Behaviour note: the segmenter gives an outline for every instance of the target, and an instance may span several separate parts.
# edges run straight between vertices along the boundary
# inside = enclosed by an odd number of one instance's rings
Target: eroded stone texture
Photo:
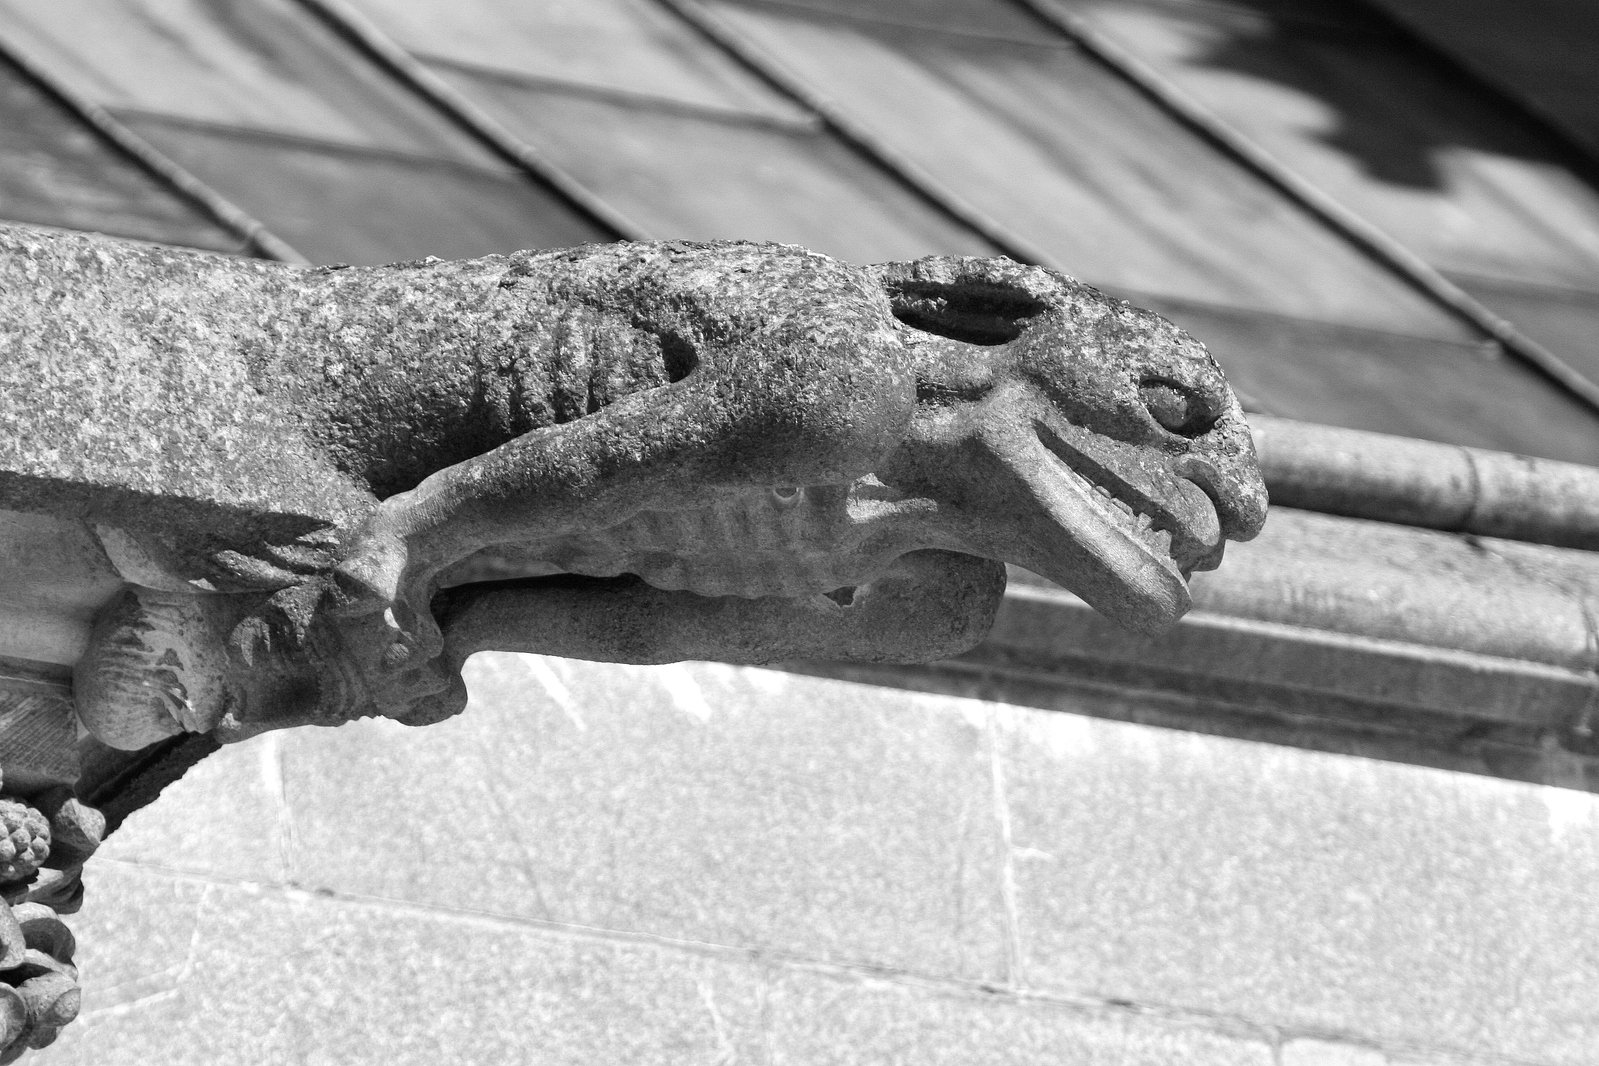
[[[49,602],[72,621],[0,654],[73,670],[72,699],[81,722],[102,743],[135,750],[183,730],[234,740],[282,726],[382,715],[419,725],[458,713],[466,700],[459,670],[473,651],[495,648],[637,664],[701,657],[750,664],[797,657],[911,662],[969,649],[991,625],[1009,561],[1058,581],[1131,628],[1157,631],[1187,610],[1189,573],[1217,565],[1225,539],[1253,537],[1264,521],[1265,493],[1237,401],[1203,347],[1165,321],[1054,272],[1005,260],[940,258],[860,268],[790,246],[731,242],[627,244],[372,268],[303,269],[72,235],[0,228],[0,509],[21,537],[22,575],[0,587],[17,597],[49,581],[45,557],[67,559],[71,589]],[[80,865],[98,843],[105,821],[12,747],[0,759],[17,795],[1,798],[0,941],[0,1061],[47,1042],[78,1010],[71,937],[55,915],[78,904]]]
[[[861,268],[789,246],[732,243],[619,244],[464,261],[307,270],[78,237],[0,230],[0,415],[13,430],[0,442],[0,488],[7,506],[85,519],[127,587],[102,610],[75,679],[80,715],[101,740],[130,749],[183,729],[237,738],[282,725],[383,714],[419,724],[456,713],[465,701],[458,668],[471,651],[494,647],[636,663],[703,657],[755,663],[794,656],[918,662],[964,650],[984,635],[1003,587],[1003,560],[1060,581],[1132,628],[1158,630],[1186,610],[1188,573],[1217,564],[1224,539],[1253,536],[1263,520],[1264,492],[1238,404],[1205,349],[1168,323],[1061,275],[1001,259],[939,259]]]

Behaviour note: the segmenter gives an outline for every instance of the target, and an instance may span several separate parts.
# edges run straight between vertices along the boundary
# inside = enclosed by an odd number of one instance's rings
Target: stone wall
[[[481,655],[468,667],[474,705],[459,719],[418,732],[385,721],[269,735],[223,750],[134,817],[100,850],[86,907],[74,920],[87,982],[83,1012],[42,1063],[431,1063],[1068,1064],[1088,1066],[1576,1066],[1599,1060],[1599,911],[1591,902],[1599,868],[1599,796],[1118,722],[1129,696],[1109,688],[1065,694],[1053,711],[704,663],[638,669],[508,655]]]

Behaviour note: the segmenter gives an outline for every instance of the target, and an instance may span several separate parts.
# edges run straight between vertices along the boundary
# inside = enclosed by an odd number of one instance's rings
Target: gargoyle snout
[[[1179,457],[1172,468],[1174,473],[1198,486],[1210,499],[1216,510],[1223,539],[1249,541],[1260,532],[1265,522],[1267,510],[1267,493],[1254,456],[1251,442],[1246,452],[1224,466],[1202,455],[1190,454]]]
[[[1153,335],[1167,337],[1168,344],[1154,346],[1135,372],[1134,383],[1143,409],[1166,436],[1169,446],[1183,449],[1172,462],[1171,473],[1199,488],[1215,508],[1221,540],[1249,540],[1260,532],[1266,517],[1267,497],[1251,438],[1235,396],[1219,366],[1203,346],[1176,327],[1150,312],[1144,312],[1143,326]],[[1210,566],[1219,561],[1221,545],[1219,541]],[[1180,445],[1172,437],[1184,439]]]

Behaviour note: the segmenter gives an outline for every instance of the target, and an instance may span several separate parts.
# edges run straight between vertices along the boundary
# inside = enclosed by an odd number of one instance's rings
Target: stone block
[[[998,714],[1013,835],[1022,978],[1029,987],[1242,1017],[1294,1033],[1346,1033],[1352,1042],[1437,1049],[1440,1056],[1494,1056],[1568,1066],[1599,1060],[1599,1022],[1591,1008],[1599,991],[1599,915],[1591,889],[1599,875],[1599,796],[1448,772],[1014,708]]]
[[[1298,1039],[1284,1044],[1280,1050],[1278,1066],[1390,1066],[1390,1059],[1382,1052],[1372,1048],[1312,1039]]]
[[[1089,1008],[956,986],[761,963],[730,952],[626,941],[607,935],[548,929],[508,920],[286,889],[199,881],[146,868],[109,863],[78,922],[91,939],[84,963],[99,968],[82,1016],[48,1054],[60,1066],[155,1061],[177,1066],[238,1062],[403,1066],[455,1062],[685,1064],[995,1066],[1273,1066],[1271,1044],[1257,1031],[1161,1018],[1130,1010]],[[161,970],[123,969],[135,961],[166,960]]]
[[[84,908],[69,919],[79,947],[73,958],[84,976],[82,1018],[105,1018],[125,1014],[137,1014],[173,998],[191,970],[200,916],[209,888],[202,882],[174,877],[168,873],[103,860],[97,855],[87,868]],[[67,1034],[77,1030],[79,1022],[66,1029]]]
[[[363,722],[334,732],[302,731],[285,737],[285,781],[295,820],[297,877],[307,886],[541,920],[978,980],[1002,979],[1006,956],[1000,873],[1002,856],[983,706],[973,702],[716,664],[623,667],[512,655],[482,655],[468,666],[473,704],[461,718],[418,733],[386,722]]]
[[[169,945],[176,975],[159,992],[108,1003],[97,976],[79,1023],[67,1029],[49,1055],[59,1065],[158,1062],[177,1066],[243,1063],[374,1064],[405,1066],[440,1063],[650,1064],[760,1062],[759,969],[688,952],[546,933],[509,924],[388,905],[339,901],[308,893],[232,885],[200,886],[151,871],[131,871],[122,883],[150,908],[143,921],[183,931],[185,944]],[[150,948],[131,935],[135,930],[100,921],[93,928],[97,954],[144,955]],[[176,887],[184,898],[154,899]],[[203,898],[196,925],[193,895]]]
[[[774,981],[767,1004],[770,1021],[771,1066],[941,1066],[1275,1066],[1271,1044],[1260,1033],[1232,1032],[1153,1018],[1126,1010],[1095,1010],[1009,996],[960,995],[881,981],[788,974]]]
[[[93,894],[100,863],[107,859],[223,878],[272,883],[285,881],[288,823],[282,801],[279,768],[280,734],[270,734],[223,748],[197,763],[179,780],[165,789],[157,802],[133,813],[105,842],[87,869],[88,893]]]
[[[1505,1061],[1498,1058],[1484,1059],[1473,1056],[1458,1057],[1442,1053],[1438,1056],[1416,1051],[1388,1052],[1371,1047],[1331,1040],[1303,1038],[1289,1040],[1280,1047],[1277,1066],[1484,1066]]]

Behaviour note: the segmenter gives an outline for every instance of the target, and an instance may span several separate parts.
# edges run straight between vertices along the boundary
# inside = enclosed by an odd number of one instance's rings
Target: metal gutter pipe
[[[1572,548],[1599,550],[1599,468],[1571,463],[1295,421],[1262,415],[1248,416],[1273,505],[1428,528]]]

